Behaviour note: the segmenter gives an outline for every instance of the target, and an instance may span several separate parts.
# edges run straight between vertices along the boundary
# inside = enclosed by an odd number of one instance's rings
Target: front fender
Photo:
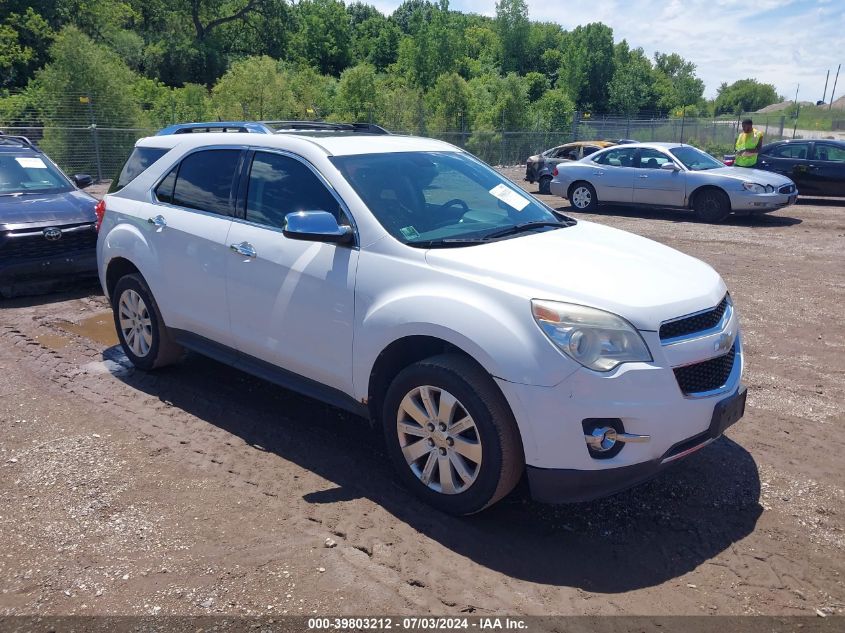
[[[523,298],[500,293],[491,293],[488,286],[480,293],[464,287],[459,291],[446,285],[414,284],[405,286],[388,296],[355,310],[361,316],[355,329],[353,382],[357,399],[366,398],[370,374],[380,353],[394,341],[410,336],[427,336],[441,339],[462,350],[473,358],[491,375],[509,382],[546,386],[556,385],[577,370],[577,365],[563,356],[542,333],[531,316],[530,303]]]

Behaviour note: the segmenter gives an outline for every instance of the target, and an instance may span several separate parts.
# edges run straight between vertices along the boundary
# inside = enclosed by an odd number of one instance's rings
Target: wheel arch
[[[712,190],[717,191],[727,197],[729,207],[731,203],[730,195],[724,188],[711,183],[706,184],[703,184],[694,189],[688,196],[687,201],[687,208],[693,209],[695,204],[696,196],[708,190]]]
[[[109,261],[106,269],[106,273],[105,277],[106,283],[107,300],[111,303],[115,287],[119,279],[129,274],[139,274],[143,279],[143,275],[134,263],[122,256],[116,256]]]

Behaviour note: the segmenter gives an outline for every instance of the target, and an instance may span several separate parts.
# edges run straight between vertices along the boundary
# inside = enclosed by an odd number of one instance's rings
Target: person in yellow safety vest
[[[742,132],[739,134],[735,145],[736,153],[734,165],[740,167],[752,168],[756,165],[759,153],[763,140],[763,133],[753,127],[753,123],[751,119],[746,119],[742,121]]]

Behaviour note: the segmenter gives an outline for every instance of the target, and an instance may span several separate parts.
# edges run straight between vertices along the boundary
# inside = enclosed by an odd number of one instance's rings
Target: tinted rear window
[[[231,201],[232,187],[241,154],[241,150],[205,150],[188,155],[180,164],[171,202],[178,206],[205,211],[222,215],[231,215],[232,207]]]
[[[109,194],[118,191],[128,184],[168,151],[167,149],[148,147],[135,147],[121,170],[117,178],[113,180],[109,190]]]

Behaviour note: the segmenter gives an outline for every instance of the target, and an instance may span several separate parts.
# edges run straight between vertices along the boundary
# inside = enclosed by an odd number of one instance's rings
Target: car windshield
[[[708,154],[693,147],[686,146],[670,149],[670,152],[688,169],[695,171],[714,169],[726,166]]]
[[[67,191],[71,190],[70,184],[57,168],[44,158],[34,154],[0,154],[0,195],[6,195],[28,193],[47,193]]]
[[[568,219],[561,220],[552,211],[485,164],[466,153],[456,152],[404,152],[333,157],[332,160],[385,229],[398,240],[411,246],[426,247],[469,245],[533,230],[549,230],[570,224]]]

